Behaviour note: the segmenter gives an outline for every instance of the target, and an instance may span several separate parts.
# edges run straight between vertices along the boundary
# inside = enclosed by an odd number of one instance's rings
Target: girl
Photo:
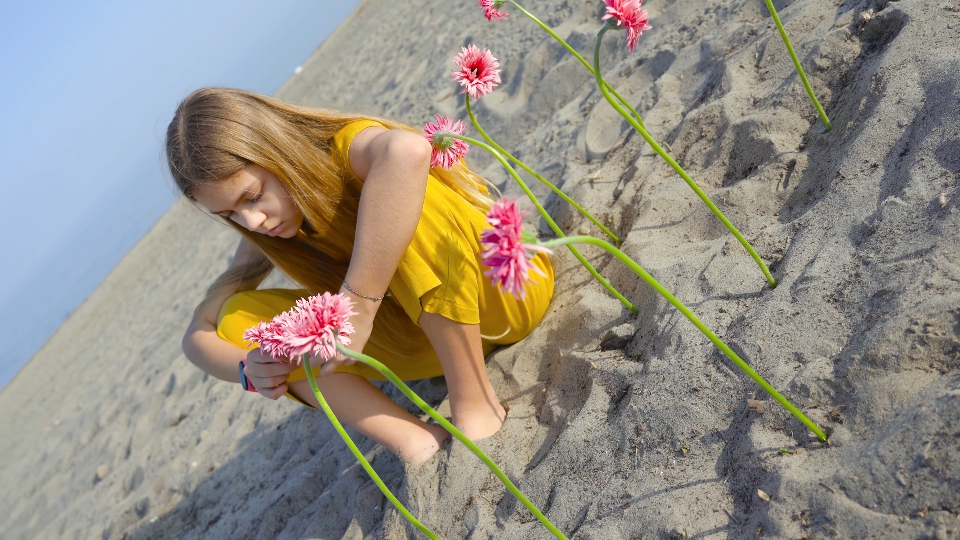
[[[246,361],[242,372],[259,393],[274,400],[285,395],[309,407],[319,407],[301,366],[275,361],[245,346],[242,331],[293,306],[297,298],[326,291],[343,293],[356,302],[351,349],[376,357],[406,381],[443,375],[447,384],[453,423],[474,441],[497,433],[507,415],[485,372],[484,356],[501,344],[513,343],[528,335],[544,315],[553,292],[553,269],[542,253],[533,262],[548,276],[529,288],[523,301],[498,292],[481,273],[479,235],[485,224],[484,214],[492,204],[485,181],[459,164],[448,170],[430,168],[431,147],[423,136],[398,123],[290,105],[268,97],[232,89],[212,88],[195,91],[180,104],[166,134],[166,156],[174,180],[183,195],[239,231],[243,237],[227,270],[209,288],[183,338],[183,352],[196,366],[223,380],[239,382],[238,360]],[[434,454],[449,436],[441,427],[421,422],[387,397],[367,380],[383,378],[375,370],[341,357],[313,367],[320,390],[340,419],[411,464],[418,465]],[[254,290],[275,266],[300,285],[304,290]]]

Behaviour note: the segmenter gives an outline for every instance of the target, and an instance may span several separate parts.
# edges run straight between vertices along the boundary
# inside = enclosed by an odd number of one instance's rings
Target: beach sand
[[[451,59],[467,42],[490,48],[502,63],[503,84],[474,107],[489,134],[603,219],[625,239],[623,247],[759,372],[832,434],[830,447],[820,443],[632,272],[597,248],[582,251],[640,310],[633,317],[563,250],[554,255],[558,291],[544,323],[525,341],[492,354],[487,367],[495,386],[513,409],[502,431],[481,444],[553,522],[572,538],[955,538],[960,536],[960,183],[960,9],[952,0],[775,1],[813,86],[835,125],[828,133],[808,99],[762,0],[649,1],[652,26],[629,55],[623,33],[608,33],[602,55],[607,80],[641,110],[646,125],[754,245],[780,283],[771,290],[749,256],[667,164],[604,102],[587,70],[517,11],[499,25],[486,22],[474,1],[448,2],[366,0],[324,43],[277,95],[293,102],[391,117],[419,126],[438,113],[466,118],[462,95],[450,79]],[[64,538],[130,539],[418,538],[363,472],[321,413],[253,395],[203,374],[182,356],[179,340],[204,289],[228,263],[237,235],[185,203],[171,209],[0,394],[0,518],[5,539]],[[549,534],[460,443],[416,470],[352,432],[382,478],[420,519],[444,538],[548,539]],[[553,1],[525,5],[586,55],[601,24],[602,3]],[[601,234],[588,222],[539,185],[535,189],[566,232]],[[494,160],[473,148],[468,161],[512,195],[521,194]],[[447,412],[443,382],[421,381],[413,388]],[[763,414],[748,410],[746,398],[765,400]]]

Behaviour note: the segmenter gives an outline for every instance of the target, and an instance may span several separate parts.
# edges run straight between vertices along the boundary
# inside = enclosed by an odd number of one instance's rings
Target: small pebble
[[[99,465],[96,470],[96,474],[97,480],[102,480],[109,473],[109,469],[107,465]]]

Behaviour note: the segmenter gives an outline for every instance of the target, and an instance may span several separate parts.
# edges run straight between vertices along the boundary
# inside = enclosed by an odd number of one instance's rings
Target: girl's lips
[[[281,231],[283,226],[283,222],[267,232],[268,236],[274,237],[278,235]]]

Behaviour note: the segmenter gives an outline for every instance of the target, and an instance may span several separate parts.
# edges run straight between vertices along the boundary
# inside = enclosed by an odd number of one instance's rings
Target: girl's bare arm
[[[378,127],[370,127],[357,134],[350,147],[349,157],[351,169],[364,183],[360,201],[354,250],[346,277],[352,288],[371,296],[380,296],[386,290],[404,252],[412,239],[418,223],[423,205],[432,148],[423,136],[403,130],[388,130]]]
[[[220,379],[230,382],[239,382],[238,362],[246,356],[247,352],[220,338],[217,334],[217,324],[220,310],[226,300],[237,291],[236,285],[225,285],[198,306],[182,340],[182,348],[187,358],[204,371]],[[228,268],[238,268],[253,261],[259,255],[254,247],[242,238]]]
[[[421,135],[403,130],[389,130],[379,127],[370,127],[359,132],[352,141],[349,153],[350,166],[355,175],[365,182],[360,200],[354,248],[345,281],[354,291],[369,296],[382,296],[387,289],[402,256],[413,237],[422,211],[429,169],[431,149],[429,144]],[[351,297],[356,303],[355,310],[360,314],[351,320],[356,330],[350,348],[361,352],[370,334],[374,317],[380,304],[341,288],[341,292]],[[321,372],[325,374],[334,370],[340,362],[329,362]]]

